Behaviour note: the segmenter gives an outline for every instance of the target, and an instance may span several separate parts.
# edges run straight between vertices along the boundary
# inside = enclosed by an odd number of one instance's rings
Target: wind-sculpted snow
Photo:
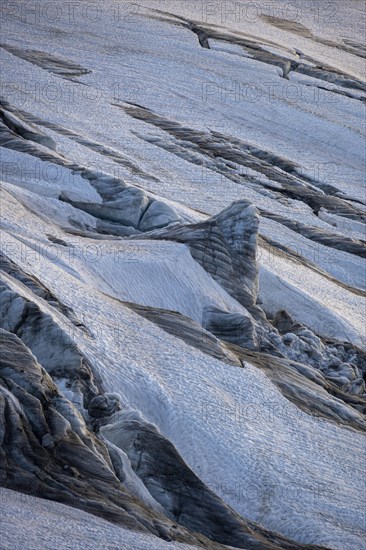
[[[149,531],[168,540],[187,540],[192,543],[200,544],[197,540],[143,508],[119,485],[118,480],[126,482],[126,464],[116,462],[120,456],[110,447],[111,458],[103,445],[86,427],[82,418],[71,403],[67,401],[21,341],[9,332],[1,329],[0,337],[1,353],[0,378],[2,385],[2,409],[4,413],[3,432],[0,439],[8,443],[2,447],[2,458],[6,463],[0,466],[1,483],[7,487],[67,503],[139,531]],[[134,470],[142,480],[154,499],[166,509],[167,515],[195,532],[200,532],[216,541],[245,548],[285,548],[300,547],[253,524],[248,526],[239,516],[225,506],[187,467],[171,444],[157,433],[155,427],[132,420],[132,426],[127,415],[127,426],[120,418],[100,431],[108,441],[126,453]],[[100,394],[90,400],[88,410],[92,417],[102,418],[111,417],[116,410],[114,398]],[[147,494],[145,489],[137,485],[132,492],[159,514],[161,510]],[[173,494],[177,501],[167,505]],[[144,451],[148,453],[142,462],[141,455]],[[141,444],[134,443],[134,438],[141,439]],[[15,437],[9,435],[17,431],[21,433]],[[161,489],[157,491],[155,483],[160,483]],[[206,509],[202,509],[202,502],[206,503]],[[196,515],[200,508],[200,517]]]
[[[310,412],[308,403],[304,403],[304,391],[307,400],[315,398],[324,404],[311,407],[311,412],[341,424],[362,428],[362,421],[359,415],[364,406],[362,399],[344,397],[343,388],[358,394],[362,388],[357,380],[360,366],[352,365],[352,361],[362,361],[362,357],[354,354],[352,348],[340,350],[339,343],[329,349],[310,331],[304,327],[293,327],[294,322],[286,318],[287,325],[276,320],[281,336],[256,303],[257,299],[257,267],[255,257],[258,216],[256,210],[245,202],[239,202],[204,224],[182,225],[145,234],[145,240],[130,239],[125,242],[98,240],[99,248],[89,251],[87,258],[77,248],[72,256],[73,289],[68,300],[74,295],[75,275],[93,283],[94,291],[101,290],[105,294],[123,299],[142,300],[147,305],[166,307],[166,299],[170,300],[170,307],[195,318],[222,339],[251,349],[264,346],[265,350],[320,367],[323,363],[332,369],[349,359],[347,381],[341,371],[332,377],[342,389],[337,392],[334,386],[325,385],[329,398],[324,393],[324,381],[318,391],[312,386],[309,394],[308,382],[302,381],[300,390],[298,378],[293,384],[290,376],[284,383],[274,382],[300,408]],[[81,408],[91,425],[97,429],[104,417],[112,415],[124,401],[115,396],[97,397],[97,390],[83,398],[83,391],[75,391],[85,377],[80,370],[85,360],[70,338],[54,324],[49,313],[44,315],[36,304],[27,302],[34,293],[33,301],[45,300],[44,308],[56,309],[52,302],[61,302],[56,296],[64,286],[58,287],[56,293],[47,290],[47,284],[41,291],[36,283],[44,269],[32,279],[8,259],[3,264],[5,285],[3,299],[5,327],[18,333],[53,375],[60,385]],[[205,269],[215,277],[220,273],[209,227],[217,227],[216,239],[231,262],[221,264],[225,267],[235,264],[238,275],[235,289],[250,288],[249,312],[212,279]],[[83,323],[89,330],[80,342],[80,333],[73,332],[73,337],[86,351],[92,343],[87,334],[95,332],[82,314]],[[185,240],[193,252],[200,249],[207,254],[201,268],[183,244]],[[66,304],[56,310],[74,325],[74,315],[81,318],[81,310],[70,317],[69,308]],[[51,246],[64,249],[69,237],[64,240],[54,237]],[[37,227],[36,218],[24,209],[25,220],[29,218],[30,227]],[[99,378],[104,378],[106,372],[95,364],[93,368]],[[17,247],[9,246],[8,251],[22,262],[22,256],[17,256]],[[201,295],[195,306],[193,298],[200,286]],[[332,394],[342,399],[346,404],[332,402]],[[145,502],[149,500],[140,488],[137,493]],[[250,332],[237,322],[241,315]],[[92,386],[86,377],[86,389],[90,391]],[[50,262],[54,269],[64,263]],[[39,225],[48,234],[47,223]],[[169,238],[182,244],[163,242]],[[49,264],[49,259],[40,257],[41,261]],[[64,270],[62,280],[64,285],[66,272]],[[166,281],[161,286],[161,276]],[[51,294],[56,300],[48,300]],[[99,328],[98,337],[103,339]],[[172,263],[170,271],[168,257]],[[52,347],[45,346],[48,341]]]
[[[284,225],[294,231],[316,242],[329,247],[344,251],[362,258],[366,258],[366,243],[360,240],[335,234],[330,230],[305,225],[300,222],[287,219],[279,215],[266,211],[262,211],[261,214],[267,218],[268,218]]]
[[[6,277],[0,281],[0,296],[1,328],[16,334],[25,343],[51,376],[60,383],[64,381],[75,402],[83,409],[93,397],[98,394],[98,385],[88,363],[79,351],[69,335],[60,328],[50,315],[44,312],[33,302],[12,290],[11,279],[8,285]]]
[[[170,14],[172,23],[176,24],[180,23],[197,35],[200,45],[206,49],[211,49],[211,43],[218,42],[221,47],[221,43],[238,46],[258,62],[281,68],[283,78],[288,80],[292,72],[308,75],[317,80],[324,81],[338,86],[331,88],[332,92],[353,98],[358,96],[343,89],[359,90],[365,93],[366,89],[364,82],[347,74],[332,66],[321,63],[299,51],[295,51],[296,55],[295,59],[285,55],[279,55],[267,47],[276,45],[272,42],[257,39],[252,36],[243,37],[243,33],[227,32],[225,28],[216,25],[212,26],[198,22],[192,22],[183,18]],[[280,19],[281,27],[287,24],[290,30],[303,35],[307,32],[303,26]],[[278,19],[271,17],[264,17],[267,21],[278,26]],[[339,48],[339,44],[327,40],[326,45]],[[309,30],[306,37],[315,38]],[[350,51],[346,46],[341,46],[346,51]],[[361,100],[366,101],[363,95]],[[325,41],[318,40],[322,43]]]
[[[189,245],[193,258],[203,266],[205,270],[235,298],[244,306],[251,306],[255,304],[258,290],[258,269],[255,259],[259,220],[257,211],[250,202],[240,201],[230,206],[218,215],[200,224],[183,226],[176,225],[170,229],[165,229],[161,231],[150,233],[146,238],[172,240]]]
[[[302,1],[298,19],[258,4],[255,22],[243,16],[244,5],[235,2],[235,17],[225,2],[176,2],[172,0],[140,0],[132,4],[100,2],[95,20],[85,10],[89,3],[76,3],[66,19],[63,3],[58,21],[50,20],[47,1],[38,1],[32,25],[24,5],[5,1],[1,11],[3,38],[0,46],[3,82],[0,103],[1,186],[0,293],[0,486],[0,497],[8,503],[0,520],[3,548],[146,548],[185,547],[218,548],[322,548],[362,550],[365,538],[363,506],[366,393],[365,277],[364,110],[365,92],[360,8],[349,0],[339,3],[340,24],[329,18],[322,26],[323,4],[312,4],[319,20]],[[29,537],[13,525],[24,520]]]
[[[217,163],[217,171],[239,183],[243,180],[241,171],[237,167],[244,167],[265,176],[271,181],[266,183],[269,188],[273,189],[273,181],[280,185],[275,186],[275,191],[279,194],[302,201],[307,204],[317,213],[321,207],[337,213],[338,215],[365,222],[366,218],[364,212],[334,194],[340,194],[339,190],[334,189],[332,194],[321,192],[316,189],[318,183],[299,174],[299,167],[293,163],[268,151],[261,150],[256,147],[241,140],[216,132],[198,132],[191,128],[183,127],[179,123],[166,119],[138,106],[124,106],[125,111],[132,116],[162,129],[179,140],[193,142],[193,150],[197,150],[200,154],[219,159]],[[191,147],[183,158],[190,160]],[[257,177],[257,185],[266,185],[264,181],[259,182]],[[249,174],[248,181],[254,180]]]
[[[58,390],[51,379],[17,337],[1,329],[0,395],[3,418],[0,435],[1,444],[1,482],[3,486],[45,498],[54,499],[85,510],[140,532],[149,532],[168,540],[174,539],[199,544],[198,540],[140,505],[120,484],[114,472],[106,447],[85,426],[77,411]]]
[[[142,190],[126,185],[121,179],[101,174],[68,161],[62,156],[50,153],[28,143],[29,140],[55,150],[56,146],[53,140],[36,128],[30,129],[25,121],[20,120],[11,112],[4,111],[0,114],[3,122],[0,126],[1,145],[35,156],[42,160],[60,165],[81,175],[81,177],[89,181],[92,187],[97,191],[100,201],[94,203],[90,201],[78,201],[74,189],[62,191],[58,196],[60,200],[64,201],[96,218],[100,231],[120,235],[128,235],[135,230],[146,231],[165,226],[181,220],[170,206],[152,199]],[[9,108],[7,102],[2,103]]]
[[[313,415],[325,418],[334,422],[352,426],[357,429],[364,431],[366,427],[365,420],[365,399],[357,395],[351,395],[342,391],[338,384],[326,379],[323,373],[313,367],[283,358],[274,357],[270,355],[251,351],[238,347],[240,346],[228,346],[242,361],[248,361],[264,371],[267,375],[286,397],[301,409]]]
[[[80,320],[76,317],[74,311],[60,302],[39,280],[34,277],[28,275],[20,269],[17,265],[2,254],[0,254],[0,270],[18,280],[31,290],[33,293],[42,298],[68,318],[76,327],[80,327],[85,330],[87,330]],[[65,245],[65,243],[56,238],[54,242],[58,244]]]
[[[80,361],[81,354],[85,353],[89,356],[93,356],[93,361],[88,363],[93,366],[93,370],[102,378],[107,388],[111,392],[115,391],[116,387],[116,373],[119,372],[122,377],[123,383],[118,383],[118,388],[121,393],[121,398],[114,395],[103,397],[92,397],[88,404],[88,413],[90,420],[90,424],[96,428],[102,424],[108,423],[108,418],[114,418],[110,416],[115,411],[116,407],[125,407],[127,401],[136,403],[136,399],[139,403],[139,407],[143,410],[145,415],[150,418],[164,429],[166,435],[176,443],[177,447],[185,456],[189,455],[190,445],[187,446],[185,433],[189,425],[188,419],[181,419],[185,428],[182,426],[177,430],[176,426],[177,426],[176,422],[180,425],[180,412],[177,416],[177,410],[173,415],[166,412],[160,418],[160,413],[156,416],[157,411],[156,407],[156,403],[160,403],[160,406],[167,407],[168,411],[172,405],[170,398],[165,403],[164,391],[161,395],[161,390],[153,390],[153,394],[151,386],[144,388],[141,384],[142,381],[141,376],[141,365],[139,359],[139,355],[135,356],[135,355],[132,350],[135,349],[130,347],[127,340],[121,339],[121,335],[122,335],[124,330],[122,326],[119,326],[116,332],[110,324],[114,317],[112,317],[110,321],[103,321],[100,317],[102,302],[107,299],[106,293],[110,295],[110,290],[108,287],[104,287],[103,294],[99,294],[97,289],[94,286],[93,299],[88,292],[86,295],[83,289],[84,283],[78,282],[74,275],[66,273],[68,272],[63,270],[62,263],[49,263],[49,260],[45,257],[40,257],[40,263],[35,264],[37,279],[42,271],[44,277],[48,282],[55,290],[57,296],[61,292],[61,293],[66,301],[65,307],[70,302],[77,306],[75,312],[76,317],[82,316],[83,324],[88,327],[91,333],[95,333],[95,324],[88,314],[89,308],[95,309],[95,305],[92,306],[93,301],[99,296],[96,311],[98,311],[98,322],[97,326],[98,328],[97,332],[98,336],[96,340],[84,333],[83,335],[81,330],[79,331],[75,326],[75,330],[72,332],[73,338],[80,345],[80,351],[75,351],[72,353],[76,353],[75,360]],[[307,417],[310,411],[312,414],[320,414],[321,416],[333,421],[337,424],[344,424],[344,423],[357,428],[362,428],[362,422],[359,411],[362,406],[362,400],[359,400],[355,397],[353,401],[349,398],[348,402],[353,405],[353,411],[349,406],[351,405],[344,405],[340,402],[333,402],[331,397],[332,393],[336,394],[338,398],[342,398],[342,394],[340,391],[337,395],[335,388],[330,392],[331,387],[326,385],[326,389],[329,393],[329,397],[328,399],[324,393],[324,381],[320,386],[321,390],[317,392],[316,386],[312,385],[309,391],[308,386],[308,382],[303,381],[301,382],[303,374],[299,377],[298,371],[292,375],[292,380],[295,376],[296,383],[295,386],[293,380],[291,383],[291,376],[284,380],[281,388],[281,383],[276,382],[283,393],[290,396],[291,401],[302,409],[307,410]],[[173,344],[172,351],[174,350],[174,353],[171,357],[168,351],[167,359],[165,359],[163,364],[165,364],[164,371],[165,373],[163,379],[165,380],[164,385],[167,383],[167,375],[172,376],[171,383],[169,383],[170,388],[169,393],[171,392],[176,385],[176,376],[172,370],[175,363],[178,365],[178,370],[180,378],[183,374],[185,380],[183,387],[187,384],[191,377],[194,376],[189,384],[190,388],[189,391],[192,392],[194,387],[196,392],[200,392],[200,387],[205,387],[205,392],[207,392],[207,373],[214,367],[214,363],[208,363],[204,369],[202,365],[208,361],[203,359],[204,356],[199,356],[192,364],[192,360],[196,356],[187,350],[190,349],[178,344],[179,340],[178,340],[172,336],[174,343],[169,344],[169,339],[167,334],[165,332],[164,343],[164,347],[168,346]],[[97,281],[96,276],[98,272],[102,267],[102,265],[99,261],[90,263],[91,258],[89,253],[89,260],[83,269],[80,262],[77,269],[77,263],[73,262],[74,274],[76,273],[75,268],[82,274],[82,278],[89,281],[89,285],[93,280],[95,285]],[[27,278],[24,274],[22,277],[18,274],[16,279],[12,279],[8,278],[4,275],[7,285],[9,285],[26,295],[30,298],[33,286],[32,284],[28,282]],[[127,310],[123,308],[123,302],[116,300],[111,301],[108,299],[109,306],[108,309],[109,315],[115,311],[116,318],[120,319],[126,318]],[[249,364],[245,363],[245,367],[243,370],[237,366],[230,366],[225,359],[225,364],[218,362],[216,367],[226,366],[222,372],[222,382],[226,388],[228,377],[230,379],[233,373],[229,373],[231,368],[243,373],[246,372]],[[135,269],[138,265],[142,266],[137,261],[139,251],[143,252],[143,248],[136,248],[134,252],[134,258],[129,255],[125,256],[125,260],[123,262],[123,256],[122,251],[124,250],[120,248],[119,251],[120,255],[119,258],[122,263],[118,263],[119,267],[123,265],[126,267],[135,265]],[[62,276],[62,286],[57,285],[54,288],[55,280],[60,279],[58,278],[54,279],[53,277],[45,277],[46,273],[42,267],[42,264],[52,266],[52,270],[55,269],[57,270],[61,268]],[[100,342],[109,341],[108,350],[109,355],[114,348],[116,350],[109,357],[108,361],[111,361],[115,365],[110,372],[110,366],[106,368],[105,360],[98,350]],[[124,374],[121,373],[121,357],[130,358],[129,362],[134,356],[134,360],[136,367],[135,375],[131,378],[131,374],[126,374],[129,372],[124,370]],[[162,367],[162,357],[159,351],[156,360],[151,361],[151,357],[148,361],[148,369],[145,373],[150,372],[147,379],[150,380],[153,371],[157,366]],[[43,322],[45,329],[47,326],[50,333],[48,336],[44,331],[42,340],[52,341],[53,324],[52,323],[51,318],[46,316]],[[145,323],[143,330],[137,329],[137,332],[134,332],[134,337],[140,339],[143,334],[143,339],[154,333],[153,328],[149,328]],[[113,272],[110,272],[110,269],[113,264],[108,259],[108,241],[102,241],[98,241],[102,250],[105,246],[106,248],[107,255],[106,257],[108,269],[104,273],[104,278],[108,272],[112,275],[111,282],[116,279],[113,276]],[[142,489],[138,487],[132,477],[132,484],[136,494],[145,502],[149,500],[146,494],[143,493]],[[110,450],[114,462],[119,472],[121,468],[120,464],[121,458],[116,450]],[[61,384],[61,388],[65,388],[66,393],[70,391],[68,387],[68,381],[64,373],[65,382],[61,377],[61,381],[56,375],[56,380]],[[147,241],[140,241],[150,245],[150,249],[156,254],[158,250],[157,245],[158,241],[151,240],[151,244]],[[319,403],[323,402],[324,403],[317,406],[311,407],[311,411],[309,410],[309,398],[318,400],[318,393],[320,393],[319,398]],[[9,323],[13,319],[12,315],[8,315],[13,311],[7,307],[7,312],[4,318],[8,324],[8,328],[13,327]],[[263,312],[260,316],[258,311],[257,319],[262,321],[264,325],[264,329],[268,329],[269,323],[268,321],[264,322],[265,318]],[[62,325],[71,322],[65,313],[63,322],[61,317],[57,314],[58,318],[58,322]],[[207,480],[210,487],[215,490],[216,484],[211,478],[204,475],[204,480]],[[306,353],[306,347],[300,346],[297,353],[295,346],[294,357],[301,349],[301,354],[305,359]],[[238,505],[235,499],[230,499],[229,494],[223,493],[226,499],[229,497],[230,504],[236,508]],[[278,340],[277,343],[278,349],[286,349],[284,341],[283,343],[277,335]],[[213,285],[214,289],[217,284],[212,279],[211,283],[206,278],[205,286],[208,291],[209,285]],[[133,380],[139,371],[140,384],[137,388]],[[42,297],[34,293],[33,300],[38,303],[41,304]],[[266,385],[264,383],[264,379],[261,379],[260,385],[261,389],[261,394],[269,389],[265,390]],[[58,342],[62,345],[64,341],[66,347],[70,342],[65,336]],[[272,425],[267,423],[264,418],[265,423],[262,428],[263,430],[266,425],[266,430],[268,429],[272,431],[273,427]],[[19,327],[14,327],[19,331],[19,335],[28,332],[22,330],[22,323]],[[151,298],[154,294],[145,293],[145,300],[151,301]],[[48,303],[46,300],[44,308],[48,307],[51,311],[55,309],[52,304],[46,305]],[[16,254],[16,248],[12,247],[8,247],[8,251],[14,255],[14,251]],[[238,512],[242,510],[242,506],[245,505],[245,501],[239,501],[239,508]],[[93,265],[93,275],[86,276],[90,269],[90,265]],[[82,300],[75,300],[75,291],[78,295],[81,291],[80,298],[82,295]],[[46,367],[49,360],[47,353],[43,357]],[[227,305],[233,306],[234,302],[230,302],[229,297],[225,298]],[[29,283],[24,288],[20,286],[20,279],[24,280],[24,284]],[[251,381],[248,387],[252,386],[253,380],[253,372],[251,372],[250,377]],[[63,244],[57,245],[57,242],[52,245],[55,247],[65,248]],[[278,408],[279,416],[278,420],[282,419],[281,408]],[[271,529],[276,530],[275,524],[277,520],[271,524]],[[288,469],[285,464],[283,472],[287,472],[285,475],[288,475]],[[254,516],[249,515],[250,519],[258,519],[259,516]],[[252,462],[245,460],[246,468]],[[183,245],[178,245],[171,243],[174,247],[183,247]],[[179,403],[178,397],[176,396],[173,402]],[[204,415],[201,422],[209,419]],[[243,450],[242,448],[236,459],[237,461]],[[122,349],[118,344],[120,340],[123,344]],[[22,257],[18,256],[18,261],[23,262]],[[11,271],[7,263],[6,267],[8,272]],[[205,340],[204,331],[202,333],[203,342]],[[147,347],[152,350],[152,342]],[[158,391],[159,397],[154,395],[155,391]],[[313,353],[311,344],[308,350]],[[198,417],[203,413],[197,410]],[[14,265],[11,272],[16,273]],[[69,284],[64,285],[69,280],[71,285],[69,288]],[[304,403],[304,391],[307,396]],[[15,296],[13,298],[19,301],[19,297]],[[299,343],[301,343],[301,333],[299,336]],[[200,428],[202,436],[203,434],[202,429],[205,424]],[[278,399],[280,394],[276,394],[276,400]],[[185,271],[187,267],[183,268],[184,264],[180,264]],[[213,438],[216,442],[217,433]],[[137,243],[139,242],[134,240],[130,243]],[[215,391],[211,399],[215,399],[214,396],[216,392]],[[224,471],[228,471],[226,466],[224,466]],[[329,546],[329,544],[324,541],[325,546]],[[197,394],[196,397],[192,396],[194,400],[197,400]],[[138,343],[133,345],[138,347],[140,347]],[[252,396],[252,399],[256,395],[256,391]],[[307,338],[312,337],[310,332]],[[38,311],[33,305],[33,310]],[[220,421],[215,430],[220,426]],[[247,515],[249,511],[247,510],[244,515]],[[245,211],[246,205],[242,205]],[[128,309],[131,309],[131,305],[128,305]],[[276,332],[272,327],[272,331],[276,334]],[[28,341],[32,346],[32,340]],[[71,377],[75,366],[71,371]],[[227,472],[223,479],[227,478]],[[176,250],[176,248],[172,248],[171,251]],[[178,352],[180,359],[176,356]],[[157,380],[161,379],[159,374]],[[70,396],[75,398],[71,392]],[[240,353],[235,352],[239,356],[240,358]],[[289,392],[290,387],[294,388]],[[266,527],[269,525],[266,520]],[[165,251],[169,250],[165,246]],[[8,304],[8,299],[4,302]],[[241,310],[245,313],[245,308]],[[38,352],[42,351],[42,346]],[[37,353],[37,348],[35,348],[35,353]],[[262,396],[262,399],[266,400],[267,399]],[[246,446],[248,442],[244,440]],[[199,353],[196,349],[195,354]],[[236,379],[235,384],[239,383]],[[209,436],[211,442],[212,441],[211,436]],[[304,455],[302,455],[302,460],[304,459]],[[130,472],[130,481],[132,475]],[[226,481],[226,483],[231,483],[230,481]],[[122,310],[124,315],[121,316]],[[180,282],[178,286],[182,286]],[[187,305],[190,301],[186,301]],[[67,308],[63,311],[67,312]],[[132,322],[136,324],[136,320]],[[174,334],[173,330],[170,334]],[[206,350],[204,354],[208,354]],[[146,355],[144,359],[148,359]],[[70,367],[72,367],[72,363],[70,363]],[[182,372],[182,364],[184,366]],[[177,437],[179,433],[181,437]],[[248,479],[247,483],[251,483]],[[186,395],[185,390],[183,395]],[[250,502],[252,507],[253,502]],[[149,507],[152,507],[151,502]],[[184,302],[177,302],[182,304]],[[30,317],[27,315],[26,319]],[[16,316],[15,320],[19,318]],[[69,289],[65,294],[68,287]],[[66,237],[67,240],[70,237]],[[198,273],[197,269],[195,273]],[[221,299],[223,298],[224,294],[223,294]],[[92,298],[92,302],[89,301]],[[254,321],[257,323],[260,321]],[[307,341],[311,343],[311,340]],[[53,364],[51,360],[50,364]],[[302,369],[305,369],[303,365]],[[197,374],[199,377],[197,380]],[[79,406],[80,404],[80,398],[79,400]],[[196,469],[198,466],[196,463]],[[219,421],[221,414],[218,419]],[[81,262],[81,257],[79,261]],[[83,261],[85,262],[85,257]],[[118,458],[116,458],[116,453]],[[164,285],[165,289],[166,285]],[[126,458],[124,458],[125,462]],[[123,477],[120,473],[121,477]],[[333,499],[333,492],[332,497]]]
[[[355,352],[340,343],[335,347],[324,343],[310,330],[293,320],[286,312],[279,313],[273,325],[269,323],[257,302],[258,268],[255,256],[256,252],[258,225],[258,216],[256,210],[243,201],[234,204],[218,215],[203,223],[194,225],[179,225],[145,235],[145,238],[172,240],[188,244],[192,255],[215,280],[243,305],[247,307],[251,315],[206,306],[203,317],[203,326],[222,340],[253,350],[269,351],[319,368],[343,389],[353,394],[365,394],[365,384],[363,378],[366,372],[365,358],[361,351]],[[275,329],[279,328],[280,335]]]
[[[134,414],[119,414],[113,425],[107,426],[101,430],[103,437],[125,451],[135,472],[142,480],[152,495],[165,509],[169,516],[194,532],[201,532],[211,539],[216,540],[223,544],[240,548],[255,549],[276,548],[285,548],[289,549],[299,547],[274,534],[269,533],[250,522],[246,523],[241,520],[239,516],[223,504],[217,496],[205,486],[183,461],[172,444],[168,440],[161,436],[153,425],[147,423]]]
[[[126,302],[125,305],[143,317],[156,324],[161,328],[192,346],[197,348],[211,356],[233,365],[240,366],[241,364],[235,355],[227,349],[225,343],[214,336],[211,331],[206,330],[197,322],[174,311],[160,309]],[[247,316],[245,320],[249,320]]]
[[[45,134],[41,132],[35,127],[28,124],[24,121],[18,118],[12,113],[2,109],[0,112],[0,116],[2,120],[2,124],[10,130],[9,135],[11,131],[16,135],[17,135],[24,139],[33,141],[54,150],[56,149],[56,144],[54,140]],[[5,136],[6,129],[3,125],[2,132]]]

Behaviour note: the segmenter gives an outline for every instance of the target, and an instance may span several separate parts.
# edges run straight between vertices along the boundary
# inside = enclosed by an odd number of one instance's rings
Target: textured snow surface
[[[32,123],[57,144],[57,151],[19,137],[34,152],[15,150],[5,144],[1,151],[1,250],[26,273],[39,279],[89,330],[85,332],[15,279],[6,277],[11,289],[35,303],[65,329],[99,375],[106,391],[120,394],[123,408],[137,410],[166,436],[201,480],[242,516],[298,542],[317,544],[340,550],[363,550],[365,538],[365,435],[304,412],[286,398],[263,372],[248,362],[241,369],[208,356],[132,312],[123,301],[176,311],[201,323],[207,307],[248,316],[248,312],[194,260],[187,245],[170,241],[116,238],[110,221],[87,213],[85,206],[112,201],[114,189],[106,186],[105,196],[72,165],[100,174],[102,183],[113,176],[170,206],[183,222],[202,222],[240,198],[250,201],[260,210],[259,234],[273,241],[273,250],[258,243],[260,305],[271,318],[282,308],[319,335],[366,349],[365,312],[366,265],[365,260],[365,160],[363,91],[293,72],[285,80],[280,66],[257,61],[254,54],[228,39],[229,35],[259,43],[266,52],[299,62],[301,52],[304,64],[330,66],[344,78],[364,79],[364,61],[361,57],[276,26],[260,17],[258,4],[245,18],[222,13],[224,2],[160,0],[138,0],[134,3],[102,2],[97,16],[81,10],[88,2],[77,3],[73,18],[61,7],[59,19],[46,13],[36,20],[19,6],[4,1],[3,42],[22,51],[1,48],[2,97],[23,114],[26,128]],[[169,548],[166,542],[132,533],[78,510],[0,489],[1,542],[4,549],[17,548]],[[324,7],[311,0],[291,3],[303,24],[322,40],[352,40],[362,44],[365,13],[361,2],[339,0]],[[27,49],[45,52],[85,69],[82,74],[60,78],[40,56],[35,64]],[[327,247],[317,235],[309,237],[269,217],[266,212],[330,235]],[[189,29],[189,20],[226,38],[209,38],[210,49],[201,47],[197,35]],[[297,20],[285,1],[279,0],[274,7],[276,17]],[[133,103],[161,117],[159,121],[133,117]],[[278,172],[288,162],[294,163],[300,179],[290,170]],[[299,255],[299,260],[279,251],[282,245]],[[324,196],[331,200],[316,211]],[[47,153],[58,161],[40,159]],[[75,204],[58,200],[62,194]],[[261,92],[253,99],[248,90]],[[340,197],[347,216],[337,202]],[[186,548],[171,542],[169,547]],[[143,212],[131,212],[142,219]],[[245,160],[236,153],[245,151]]]
[[[135,240],[129,243],[117,243],[110,242],[98,244],[97,253],[88,255],[88,264],[81,253],[78,259],[82,265],[76,269],[81,273],[85,272],[85,277],[93,281],[93,285],[105,292],[122,300],[180,312],[202,324],[203,310],[209,307],[216,307],[223,310],[236,312],[248,315],[246,310],[242,307],[221,288],[192,257],[188,249],[185,245],[166,242],[150,242]]]
[[[107,390],[120,393],[124,405],[140,410],[147,419],[156,424],[173,443],[190,466],[207,484],[242,515],[302,542],[311,542],[337,548],[362,547],[363,496],[364,470],[362,461],[355,461],[355,456],[363,456],[365,441],[363,435],[308,415],[286,400],[264,374],[248,363],[244,369],[234,368],[201,354],[175,338],[162,332],[125,308],[117,301],[101,294],[94,288],[94,276],[82,282],[64,270],[62,266],[40,257],[32,269],[65,304],[71,306],[95,336],[93,340],[77,329],[66,326],[81,350],[98,369]],[[11,255],[26,269],[20,255]],[[102,255],[94,268],[105,265]]]
[[[1,539],[1,549],[6,550],[12,550],[16,547],[28,550],[39,550],[43,548],[58,549],[114,550],[118,549],[125,550],[137,549],[142,550],[163,550],[173,548],[179,550],[187,550],[193,548],[189,545],[163,541],[151,536],[135,533],[80,510],[66,506],[62,504],[41,499],[6,489],[0,487],[0,496],[2,504],[0,515]],[[14,533],[16,533],[16,543],[14,543]]]

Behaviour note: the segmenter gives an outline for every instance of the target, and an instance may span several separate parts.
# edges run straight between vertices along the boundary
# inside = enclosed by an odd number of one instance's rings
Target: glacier
[[[366,282],[365,105],[364,43],[365,5],[357,0],[255,2],[152,0],[59,3],[6,1],[1,4],[0,185],[0,452],[1,548],[124,548],[129,549],[206,548],[362,550],[365,541],[366,357],[365,306]]]

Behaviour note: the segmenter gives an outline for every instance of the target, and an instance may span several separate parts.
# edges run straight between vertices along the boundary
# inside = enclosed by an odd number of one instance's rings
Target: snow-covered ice
[[[222,2],[159,0],[139,0],[132,4],[105,1],[88,12],[85,1],[74,6],[73,16],[60,4],[58,18],[51,16],[44,1],[38,2],[39,17],[26,10],[24,3],[3,2],[2,77],[0,121],[1,169],[1,252],[14,268],[0,267],[1,281],[18,301],[4,310],[1,327],[10,328],[27,300],[36,319],[44,313],[69,337],[94,374],[104,393],[118,395],[122,408],[154,424],[206,486],[243,518],[301,544],[312,544],[342,550],[361,550],[364,544],[365,436],[350,420],[364,420],[366,367],[365,296],[366,281],[365,224],[364,70],[362,49],[364,10],[355,0],[333,2],[334,12],[316,2],[292,2],[296,15],[280,0],[273,7],[235,4],[236,16]],[[208,311],[240,314],[254,326],[259,342],[256,357],[281,357],[292,368],[290,358],[304,363],[314,380],[321,375],[329,401],[349,409],[349,426],[309,412],[299,405],[290,379],[284,379],[288,394],[249,359],[238,368],[133,311],[136,304],[160,316],[163,310],[176,313],[183,322],[205,326]],[[3,548],[166,548],[169,544],[161,539],[135,533],[84,512],[1,488],[0,497],[5,504],[0,516]],[[258,247],[258,302],[247,305],[224,283],[228,256],[208,256],[219,232],[233,259],[241,253],[240,245],[230,244],[213,218],[234,201],[251,202],[259,212]],[[81,411],[89,428],[98,434],[99,424],[88,417],[88,397],[82,393],[74,380],[55,376],[59,388]],[[126,453],[118,448],[127,475],[126,488],[154,510],[162,511],[132,468]],[[283,309],[289,313],[309,355],[285,353],[287,344],[299,337],[274,326],[276,314]],[[47,340],[33,350],[47,350]],[[32,348],[32,332],[24,337]],[[258,235],[252,230],[250,249]],[[350,373],[344,385],[336,381]],[[304,27],[292,25],[297,17]],[[186,548],[173,541],[169,547]]]

